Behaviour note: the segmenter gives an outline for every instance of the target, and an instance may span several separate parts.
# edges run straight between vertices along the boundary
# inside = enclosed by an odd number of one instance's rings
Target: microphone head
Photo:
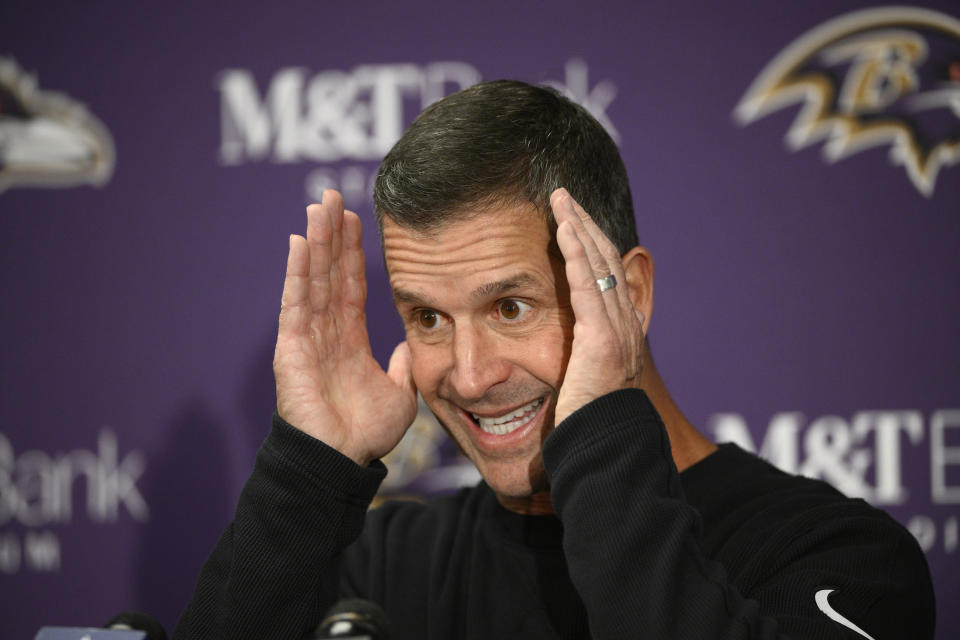
[[[168,640],[168,637],[162,625],[156,619],[149,615],[141,612],[133,611],[128,611],[117,614],[106,623],[105,628],[116,630],[134,630],[146,632],[146,640]]]
[[[382,608],[373,602],[358,598],[348,598],[339,601],[330,608],[316,630],[316,638],[331,639],[367,638],[371,640],[390,640],[390,626],[386,615]]]

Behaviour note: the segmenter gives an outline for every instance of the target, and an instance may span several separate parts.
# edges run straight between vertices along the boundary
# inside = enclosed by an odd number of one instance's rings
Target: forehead
[[[468,211],[433,232],[423,233],[398,225],[388,218],[383,221],[384,256],[393,289],[421,286],[437,286],[452,279],[461,280],[464,285],[501,276],[508,272],[521,272],[552,279],[550,253],[552,234],[543,216],[530,203],[476,212]]]

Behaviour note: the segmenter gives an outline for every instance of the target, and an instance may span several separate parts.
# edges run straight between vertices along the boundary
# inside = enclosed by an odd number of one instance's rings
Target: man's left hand
[[[559,390],[555,418],[556,425],[579,408],[599,397],[622,388],[639,387],[644,344],[643,315],[631,302],[619,251],[565,189],[554,190],[551,196],[551,207],[558,226],[557,241],[565,260],[565,271],[570,290],[570,299],[575,318],[571,351],[564,379]],[[598,281],[611,275],[616,279],[616,285],[602,292]]]

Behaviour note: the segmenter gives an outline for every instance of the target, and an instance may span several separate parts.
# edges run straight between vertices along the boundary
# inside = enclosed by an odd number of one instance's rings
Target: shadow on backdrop
[[[144,484],[145,498],[151,506],[151,522],[138,542],[134,563],[134,590],[136,602],[127,608],[142,610],[157,618],[171,635],[182,610],[189,601],[202,566],[231,517],[236,491],[231,485],[229,450],[224,430],[201,399],[193,399],[187,402],[168,430],[165,445],[152,462],[149,481]]]

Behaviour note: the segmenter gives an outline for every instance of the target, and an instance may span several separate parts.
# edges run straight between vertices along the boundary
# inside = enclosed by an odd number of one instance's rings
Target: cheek
[[[416,387],[425,398],[432,397],[436,394],[436,390],[444,370],[443,360],[436,348],[420,343],[410,342],[409,344],[411,352],[411,370]]]
[[[525,346],[524,351],[526,355],[527,368],[538,378],[555,386],[562,380],[570,354],[570,349],[572,342],[572,331],[563,326],[554,326],[547,328],[542,328],[534,339],[529,340]]]

